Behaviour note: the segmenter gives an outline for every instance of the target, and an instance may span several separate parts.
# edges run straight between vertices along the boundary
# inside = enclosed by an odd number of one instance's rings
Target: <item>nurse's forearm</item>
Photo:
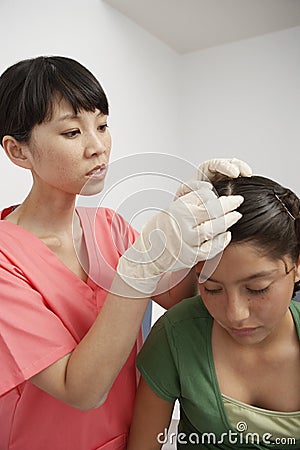
[[[169,309],[176,304],[182,300],[193,296],[197,295],[199,291],[198,279],[196,275],[195,269],[193,268],[187,274],[187,270],[170,273],[165,274],[162,278],[158,285],[157,290],[159,294],[155,293],[152,297],[153,301],[154,301],[166,309]]]
[[[104,402],[111,387],[122,367],[126,361],[132,349],[138,334],[147,306],[149,299],[132,299],[109,294],[95,322],[86,335],[72,353],[58,361],[31,379],[33,383],[50,394],[68,404],[79,409],[86,410],[95,408]],[[114,282],[115,290],[126,292],[125,287],[121,286],[121,281],[116,278]]]

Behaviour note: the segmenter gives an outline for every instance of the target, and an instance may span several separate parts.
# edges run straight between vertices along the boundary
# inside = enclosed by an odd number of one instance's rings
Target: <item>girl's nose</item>
[[[232,294],[228,294],[226,308],[226,315],[228,320],[233,327],[238,327],[244,321],[249,318],[250,313],[249,308],[249,304],[248,299],[241,296],[235,293],[230,293]]]

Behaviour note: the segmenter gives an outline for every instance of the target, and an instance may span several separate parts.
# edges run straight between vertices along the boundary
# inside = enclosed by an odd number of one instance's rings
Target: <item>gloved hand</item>
[[[199,182],[205,181],[209,181],[213,182],[223,178],[235,178],[239,176],[245,176],[247,177],[252,175],[252,170],[247,163],[235,158],[230,159],[214,159],[208,160],[200,164],[197,171],[195,178],[185,183],[182,183],[177,190],[175,198],[178,198],[194,190],[198,190]]]
[[[140,235],[135,242],[123,255],[120,259],[117,268],[117,272],[124,282],[138,291],[147,294],[153,293],[161,276],[165,272],[175,271],[192,267],[199,261],[212,258],[223,250],[229,244],[232,233],[225,231],[240,218],[241,214],[234,210],[243,202],[243,196],[225,196],[218,198],[213,191],[211,183],[201,182],[199,189],[179,198],[171,204],[167,210],[159,212],[150,219],[143,227]]]

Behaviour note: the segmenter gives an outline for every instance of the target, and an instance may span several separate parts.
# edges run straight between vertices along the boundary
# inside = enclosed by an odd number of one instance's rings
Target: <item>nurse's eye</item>
[[[102,124],[104,125],[100,125],[98,128],[99,131],[101,132],[105,132],[108,127],[108,125],[106,124]]]
[[[267,287],[260,289],[254,289],[246,288],[248,292],[252,295],[261,295],[265,293],[269,290],[270,286],[267,286]]]
[[[79,129],[75,129],[64,133],[62,133],[63,136],[67,138],[73,138],[77,135],[80,134],[80,130]]]

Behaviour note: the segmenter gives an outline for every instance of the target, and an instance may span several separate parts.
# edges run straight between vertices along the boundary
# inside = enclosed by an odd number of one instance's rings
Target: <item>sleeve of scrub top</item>
[[[155,323],[140,352],[137,358],[137,366],[143,377],[152,390],[160,397],[170,402],[174,402],[180,395],[180,382],[176,365],[177,356],[176,347],[171,341],[172,337],[167,331],[165,325],[166,317],[164,315]]]
[[[138,231],[133,228],[123,217],[112,210],[107,208],[105,211],[107,215],[107,222],[110,224],[112,237],[117,249],[119,254],[122,255],[134,242],[139,235]]]
[[[65,329],[61,320],[51,311],[45,305],[39,292],[33,288],[20,270],[12,264],[0,253],[0,288],[1,296],[0,303],[1,307],[0,320],[0,395],[2,395],[39,372],[74,349],[77,344],[67,329]]]

